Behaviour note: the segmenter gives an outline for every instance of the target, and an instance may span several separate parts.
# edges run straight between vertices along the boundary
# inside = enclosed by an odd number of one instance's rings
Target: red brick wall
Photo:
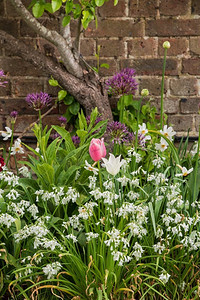
[[[189,127],[192,135],[197,135],[200,122],[200,116],[198,116],[198,106],[200,99],[200,0],[120,0],[117,6],[113,8],[113,1],[109,0],[99,11],[98,29],[95,28],[95,24],[91,24],[82,37],[81,52],[89,62],[94,63],[94,57],[98,45],[101,45],[101,61],[110,64],[110,70],[102,69],[100,74],[106,77],[125,67],[132,67],[136,69],[140,88],[148,88],[151,95],[155,100],[155,104],[159,103],[160,87],[162,70],[163,52],[162,44],[166,40],[170,41],[171,47],[168,52],[165,86],[165,110],[168,115],[169,122],[173,125],[179,135],[183,135]],[[48,86],[49,74],[43,73],[17,57],[11,57],[8,50],[0,49],[0,67],[7,73],[9,83],[6,88],[0,88],[0,131],[9,121],[8,114],[14,109],[18,110],[20,115],[17,123],[16,132],[20,132],[31,121],[35,119],[33,111],[28,107],[24,101],[25,96],[30,92],[44,91],[56,95],[56,89]],[[10,4],[9,0],[0,0],[0,28],[36,47],[43,49],[44,42],[16,15]],[[62,106],[55,110],[52,115],[45,119],[47,123],[58,123],[57,119],[59,115],[63,113],[65,108]],[[45,25],[58,27],[56,20],[43,20]]]

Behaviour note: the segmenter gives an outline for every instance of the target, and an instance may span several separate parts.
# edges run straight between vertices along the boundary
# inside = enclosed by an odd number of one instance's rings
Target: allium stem
[[[137,126],[136,130],[135,145],[135,150],[137,153],[138,139],[138,133],[139,121],[139,117],[140,113],[141,103],[143,98],[142,96],[138,103],[137,118]]]
[[[124,96],[123,94],[120,98],[121,105],[120,106],[120,116],[119,121],[120,123],[124,123]]]
[[[14,123],[11,123],[11,126],[12,132],[10,144],[8,156],[6,161],[6,165],[7,167],[10,159],[11,152],[11,149],[13,145],[14,133]]]
[[[164,79],[165,76],[166,62],[167,48],[165,48],[164,53],[163,69],[162,74],[161,90],[161,106],[160,121],[160,126],[162,131],[163,126],[163,122],[164,110],[164,105],[163,101],[164,93],[164,81],[165,77]]]

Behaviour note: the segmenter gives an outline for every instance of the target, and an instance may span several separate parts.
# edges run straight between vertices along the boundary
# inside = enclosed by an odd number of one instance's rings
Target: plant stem
[[[137,153],[138,139],[138,132],[139,120],[139,116],[140,112],[141,104],[143,98],[142,96],[138,103],[137,118],[137,125],[136,129],[135,144],[135,150]]]
[[[11,127],[12,131],[11,139],[10,143],[9,152],[6,162],[6,167],[8,165],[11,153],[11,149],[13,144],[14,132],[14,122],[12,122],[12,129]]]
[[[101,171],[100,162],[98,161],[99,177],[99,181],[101,192],[103,191],[102,184],[102,180]]]
[[[120,123],[123,123],[124,115],[124,96],[123,94],[120,98],[121,103],[120,114],[120,120],[119,118]]]
[[[162,75],[161,90],[161,106],[160,121],[160,125],[161,129],[163,128],[163,124],[164,108],[163,98],[164,94],[164,79],[165,75],[166,61],[167,50],[165,47],[164,56],[163,68]]]
[[[197,151],[195,164],[194,173],[194,181],[193,196],[193,203],[196,199],[197,193],[196,187],[197,185],[198,169],[199,153],[200,147],[200,124],[199,127],[199,133],[198,142]]]

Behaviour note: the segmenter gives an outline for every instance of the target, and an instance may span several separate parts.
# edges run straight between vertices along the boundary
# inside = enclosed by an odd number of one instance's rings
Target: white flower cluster
[[[7,213],[3,213],[1,214],[0,215],[0,225],[4,225],[8,227],[8,229],[11,225],[11,224],[15,222],[15,218],[14,218],[10,215]]]
[[[14,187],[14,186],[18,185],[19,181],[19,177],[15,175],[11,172],[5,169],[5,171],[4,169],[1,173],[0,171],[0,181],[4,181],[5,182],[9,185]]]
[[[79,212],[78,218],[86,220],[90,217],[88,216],[92,216],[93,214],[93,208],[96,206],[98,206],[98,204],[94,202],[88,202],[87,204],[86,202],[84,206],[78,208],[78,212]]]
[[[37,218],[37,214],[39,213],[38,207],[34,204],[30,205],[32,204],[28,201],[22,200],[18,203],[11,202],[8,206],[8,211],[17,215],[21,217],[23,217],[25,213],[25,212],[29,212],[35,220]]]
[[[71,200],[74,204],[76,202],[80,195],[79,194],[76,190],[71,187],[68,188],[67,192],[64,191],[64,187],[53,187],[53,191],[52,192],[41,190],[39,190],[35,192],[36,196],[36,202],[40,201],[39,200],[39,196],[41,196],[41,199],[44,201],[52,200],[52,201],[55,205],[59,205],[60,203],[64,205],[70,202]]]
[[[57,275],[60,270],[61,270],[62,266],[59,262],[55,261],[57,262],[53,262],[52,264],[49,264],[42,268],[42,269],[44,273],[47,277],[47,279],[51,279],[55,277],[55,275]]]

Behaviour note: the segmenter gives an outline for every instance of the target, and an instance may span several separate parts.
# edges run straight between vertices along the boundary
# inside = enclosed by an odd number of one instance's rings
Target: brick
[[[179,99],[175,98],[176,99],[167,97],[165,98],[164,99],[164,110],[166,114],[175,114],[179,113]]]
[[[1,18],[0,21],[0,30],[2,30],[14,36],[14,37],[18,37],[18,23],[20,23],[16,20],[9,20],[5,18]]]
[[[81,40],[80,51],[83,56],[94,56],[96,52],[95,48],[96,44],[94,40],[92,39],[83,39]]]
[[[25,21],[21,20],[20,23],[20,35],[23,37],[36,37],[37,35],[36,33]]]
[[[3,70],[7,73],[8,73],[12,76],[34,76],[38,77],[47,75],[49,74],[46,74],[41,70],[40,69],[35,67],[31,64],[19,58],[15,58],[5,57],[4,58],[0,58],[0,65]]]
[[[50,18],[51,17],[45,18],[43,17],[37,20],[42,24],[42,25],[51,30],[54,30],[59,31],[60,28],[59,21],[55,18],[54,17]]]
[[[100,45],[101,46],[100,51],[100,57],[114,57],[116,58],[120,56],[124,56],[125,54],[125,46],[123,41],[121,40],[98,40],[98,45]]]
[[[184,15],[188,13],[190,13],[190,2],[187,0],[175,0],[177,1],[171,0],[161,0],[159,8],[160,12],[161,15],[170,16],[180,15]]]
[[[153,36],[196,36],[200,35],[200,19],[189,19],[185,20],[181,19],[171,19],[166,19],[150,20],[146,22],[146,34],[144,35]]]
[[[195,117],[195,128],[198,134],[199,131],[200,121],[200,115],[199,115]]]
[[[38,115],[38,112],[36,111],[26,103],[25,98],[14,98],[12,97],[8,99],[0,99],[0,114],[5,115],[9,115],[13,110],[17,110],[19,115],[25,116],[26,115]],[[58,108],[57,108],[53,110],[52,113],[58,113]],[[49,107],[47,108],[42,110],[42,113],[46,112],[49,108]]]
[[[193,78],[181,78],[177,79],[170,79],[170,90],[172,95],[183,96],[196,95],[198,91],[197,83],[197,79]]]
[[[139,75],[162,75],[163,63],[163,59],[139,59],[135,60],[125,59],[126,60],[121,60],[120,65],[121,69],[123,68],[130,67],[136,69],[136,73]],[[178,64],[177,60],[173,59],[168,59],[166,65],[166,75],[177,75],[178,73]]]
[[[104,4],[103,6],[98,9],[98,12],[101,17],[120,17],[125,16],[126,2],[125,0],[120,0],[116,6],[115,7],[113,1],[109,1]]]
[[[187,53],[189,48],[189,42],[186,37],[185,39],[184,37],[182,38],[168,38],[167,41],[169,41],[171,46],[167,51],[167,56],[172,56],[183,55]],[[164,55],[164,51],[163,44],[166,40],[166,38],[164,39],[159,39],[158,42],[158,55],[162,56]]]
[[[149,78],[140,78],[139,81],[139,90],[141,94],[141,90],[146,88],[147,90],[148,88],[150,96],[160,96],[161,92],[161,78],[158,78],[153,77]],[[167,91],[166,80],[165,82],[165,88],[164,93],[168,92]]]
[[[60,125],[60,121],[59,120],[60,114],[53,115],[52,113],[52,115],[48,115],[44,117],[43,122],[43,124],[44,126],[49,125],[49,126],[54,125]]]
[[[131,41],[129,41],[127,42],[128,48],[128,55],[135,56],[133,57],[148,56],[152,56],[156,55],[157,49],[157,43],[156,39],[152,38],[145,38],[147,39],[141,38],[136,38]]]
[[[191,53],[191,54],[200,55],[200,37],[191,37],[189,42],[189,46]]]
[[[105,20],[99,20],[98,24],[98,28],[97,29],[94,22],[90,23],[89,27],[86,29],[85,34],[86,37],[139,37],[143,35],[143,22],[135,22],[132,20],[112,20],[109,19]]]
[[[1,115],[0,118],[0,130],[4,130],[5,125],[4,127],[3,123],[4,125],[4,119]],[[1,148],[2,146],[3,145],[0,146]]]
[[[3,0],[0,0],[0,16],[4,16],[5,13],[4,4]]]
[[[5,79],[8,83],[5,84],[5,87],[1,87],[0,85],[0,97],[5,96],[10,96],[11,94],[11,88],[10,79],[9,81],[6,77]]]
[[[183,59],[182,64],[183,68],[182,69],[182,73],[186,73],[192,75],[200,75],[200,58],[193,58],[189,59]]]
[[[57,97],[58,93],[60,89],[59,87],[50,86],[48,82],[49,80],[49,79],[45,81],[44,88],[44,92],[45,92],[52,96],[53,97]]]
[[[192,10],[192,14],[196,14],[199,15],[200,13],[200,4],[199,0],[192,0],[192,7],[191,5]]]
[[[15,127],[15,132],[16,134],[21,133],[26,129],[29,125],[37,120],[37,116],[35,115],[20,115],[22,116],[18,116],[16,120]],[[30,133],[33,135],[34,135],[32,130],[31,129],[27,132]],[[9,125],[9,121],[7,121],[8,126]]]
[[[155,0],[131,0],[130,3],[129,11],[129,15],[132,17],[145,17],[156,16],[157,12],[157,8],[158,8]]]
[[[192,130],[193,126],[193,117],[191,116],[183,115],[185,116],[177,115],[169,115],[168,118],[168,124],[171,124],[176,131],[180,131],[185,132],[189,129]]]
[[[15,96],[20,97],[21,97],[25,96],[30,93],[34,93],[38,92],[43,91],[44,87],[44,84],[42,80],[38,81],[39,80],[27,79],[14,79],[12,83],[12,92]]]
[[[100,59],[100,64],[101,64],[105,63],[109,65],[109,69],[104,68],[100,68],[99,73],[99,75],[103,77],[107,76],[111,76],[115,73],[117,72],[118,68],[117,61],[113,59],[107,58],[105,58]],[[97,61],[95,60],[87,59],[87,63],[92,67],[97,67]]]
[[[12,4],[12,2],[10,1],[5,0],[7,1],[5,1],[6,7],[6,11],[8,16],[11,17],[19,17],[19,14],[18,13]],[[30,2],[26,0],[22,0],[22,3],[26,6],[24,7],[28,7],[30,4]]]
[[[181,98],[180,103],[180,107],[181,113],[185,114],[196,113],[198,112],[199,108],[200,98]]]

